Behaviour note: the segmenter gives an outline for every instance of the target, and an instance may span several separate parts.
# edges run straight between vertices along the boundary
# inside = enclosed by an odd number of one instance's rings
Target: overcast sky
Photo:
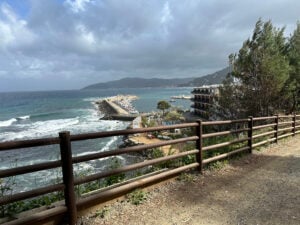
[[[227,66],[228,62],[228,55],[239,50],[243,41],[251,36],[255,23],[260,17],[265,21],[271,19],[276,27],[286,26],[286,36],[290,35],[296,27],[297,20],[300,20],[300,0],[218,0],[80,0],[0,0],[0,91],[41,90],[76,89],[94,83],[119,79],[125,77],[141,77],[145,78],[160,77],[164,78],[197,77],[214,72]]]

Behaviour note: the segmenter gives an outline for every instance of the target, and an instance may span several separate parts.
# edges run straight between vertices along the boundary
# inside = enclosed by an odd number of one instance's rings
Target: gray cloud
[[[177,0],[161,1],[129,0],[125,1],[115,0],[104,0],[100,1],[90,0],[67,0],[63,2],[47,0],[31,0],[28,4],[28,13],[21,12],[9,1],[0,4],[0,91],[55,89],[64,89],[79,88],[91,83],[116,79],[129,76],[150,77],[188,77],[204,75],[227,66],[227,57],[230,53],[238,51],[245,39],[250,37],[256,21],[260,16],[264,20],[271,19],[276,26],[286,26],[286,34],[291,34],[299,17],[300,0],[233,1],[187,1]]]

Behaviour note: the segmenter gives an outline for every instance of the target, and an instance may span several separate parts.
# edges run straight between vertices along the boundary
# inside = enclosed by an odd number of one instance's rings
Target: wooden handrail
[[[51,169],[59,167],[63,166],[62,165],[61,161],[54,161],[52,162],[48,162],[32,165],[25,166],[8,169],[2,170],[0,170],[0,178],[4,178],[6,177],[19,175],[29,173],[35,172],[43,170]]]
[[[199,137],[195,136],[191,136],[191,137],[175,139],[176,140],[162,141],[156,143],[141,145],[134,146],[120,149],[116,149],[108,151],[91,154],[82,156],[74,157],[72,158],[73,163],[78,163],[96,159],[119,155],[133,152],[137,152],[145,150],[163,146],[169,145],[186,142],[191,141],[195,141],[199,139]]]
[[[204,151],[206,151],[219,148],[231,145],[232,144],[238,143],[241,142],[247,141],[250,139],[248,138],[240,138],[242,139],[237,139],[232,141],[220,143],[218,144],[206,146],[201,149]]]
[[[274,119],[277,117],[275,116],[271,116],[267,117],[253,117],[253,121],[258,121],[263,120]],[[280,118],[282,118],[281,116]]]
[[[0,170],[0,178],[25,174],[33,172],[61,167],[63,174],[63,184],[50,185],[42,188],[37,188],[33,190],[6,196],[0,199],[0,205],[3,205],[22,200],[58,191],[64,191],[65,201],[66,207],[56,211],[67,215],[69,224],[73,225],[76,223],[77,207],[82,207],[102,197],[104,198],[100,201],[110,198],[116,194],[124,193],[125,190],[128,190],[156,180],[164,178],[192,168],[198,168],[201,173],[204,165],[246,151],[251,153],[253,148],[275,141],[282,138],[295,135],[300,133],[300,127],[298,118],[300,115],[293,115],[291,116],[281,116],[259,117],[245,119],[221,121],[199,121],[192,123],[186,123],[174,125],[122,130],[98,132],[72,135],[68,132],[59,133],[59,137],[45,138],[30,140],[13,141],[0,143],[0,151],[20,149],[34,147],[59,144],[61,152],[61,160],[44,162],[33,165],[27,165],[8,169]],[[160,141],[156,143],[140,145],[117,149],[80,156],[72,157],[71,143],[77,141],[100,138],[135,134],[174,129],[189,128],[195,128],[195,132],[192,136],[180,138],[172,140]],[[114,175],[165,162],[178,159],[190,155],[195,155],[197,162],[182,166],[145,178],[140,182],[133,181],[122,186],[115,188],[115,191],[107,191],[85,199],[76,200],[74,189],[74,185],[78,185]],[[141,162],[124,166],[120,168],[112,169],[91,175],[75,179],[73,173],[73,164],[97,159],[146,150],[168,145],[191,142],[194,141],[196,149],[178,153],[176,154],[148,160]],[[209,158],[203,158],[203,152],[216,149],[247,141],[246,146]],[[242,132],[248,132],[241,138],[207,146],[203,146],[203,140]],[[204,133],[204,126],[212,126],[213,129],[218,127],[225,128],[221,125],[227,125],[228,130],[208,133]],[[233,129],[229,126],[237,123],[244,123],[245,128],[239,129]],[[258,138],[262,138],[274,134],[274,137],[255,143],[252,142]],[[254,126],[253,122],[266,120],[265,124]],[[273,130],[266,132],[260,129],[273,127]],[[284,118],[292,118],[292,121],[285,121]],[[284,119],[280,123],[279,119]],[[255,135],[252,134],[255,129]],[[26,224],[31,224],[27,221],[27,220]]]
[[[126,172],[144,167],[157,164],[163,162],[178,158],[192,154],[195,154],[199,152],[199,150],[192,150],[190,151],[182,152],[175,155],[173,155],[162,157],[156,159],[148,160],[138,163],[133,164],[119,168],[118,168],[103,172],[75,179],[74,184],[77,185],[90,182],[96,180],[114,175]]]
[[[253,126],[253,128],[251,129],[256,130],[264,128],[273,127],[277,125],[276,123],[273,123],[264,125],[257,126]]]
[[[0,205],[3,205],[18,201],[30,198],[35,197],[46,194],[58,191],[60,191],[64,190],[65,187],[64,184],[54,184],[56,185],[52,185],[45,187],[36,189],[29,191],[19,193],[5,196],[2,196],[0,200]]]
[[[55,137],[56,138],[43,138],[39,139],[27,140],[14,141],[4,142],[0,143],[0,151],[4,151],[16,149],[33,147],[44,146],[48,145],[59,144],[59,138]]]
[[[229,124],[240,123],[244,123],[248,122],[248,119],[238,119],[240,120],[235,120],[219,121],[207,121],[201,123],[204,125],[218,125]]]
[[[244,128],[244,129],[233,130],[220,132],[210,133],[204,134],[203,133],[202,138],[206,138],[220,136],[226,135],[230,134],[239,133],[245,132],[249,130],[248,128]]]
[[[105,137],[118,136],[134,134],[141,133],[145,133],[149,132],[166,130],[175,129],[186,128],[191,127],[195,127],[199,124],[195,123],[184,123],[182,124],[172,125],[166,126],[162,126],[145,128],[127,129],[124,130],[110,131],[99,132],[82,134],[72,135],[71,136],[71,141],[77,141],[91,139],[103,138]]]

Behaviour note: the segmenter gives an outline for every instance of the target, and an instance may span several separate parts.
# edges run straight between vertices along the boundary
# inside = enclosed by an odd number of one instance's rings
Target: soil
[[[152,144],[156,143],[161,142],[161,140],[157,138],[151,138],[151,139],[146,136],[146,134],[141,134],[138,136],[130,136],[130,140],[135,143],[140,144]],[[164,155],[168,155],[170,151],[171,145],[167,145],[160,147],[160,150],[163,151]],[[178,149],[174,147],[176,145],[173,145],[172,152],[173,153],[178,153],[179,151]]]
[[[80,219],[78,224],[87,225],[118,225],[122,224],[131,225],[179,225],[184,224],[188,225],[231,224],[244,225],[248,224],[263,225],[267,224],[274,225],[300,224],[300,138],[297,136],[290,139],[284,140],[278,145],[274,145],[238,159],[232,160],[220,169],[205,170],[203,176],[196,173],[182,175],[179,179],[170,181],[152,189],[147,195],[147,199],[139,205],[134,205],[126,200],[108,204],[103,208]]]

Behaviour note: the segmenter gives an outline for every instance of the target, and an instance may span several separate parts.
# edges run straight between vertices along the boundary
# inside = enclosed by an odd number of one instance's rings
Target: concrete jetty
[[[104,114],[104,117],[100,119],[109,120],[114,120],[131,121],[135,119],[139,114],[137,110],[133,107],[131,103],[132,101],[137,99],[137,96],[129,95],[117,95],[119,96],[114,96],[100,100],[95,102],[98,106],[99,111]]]

